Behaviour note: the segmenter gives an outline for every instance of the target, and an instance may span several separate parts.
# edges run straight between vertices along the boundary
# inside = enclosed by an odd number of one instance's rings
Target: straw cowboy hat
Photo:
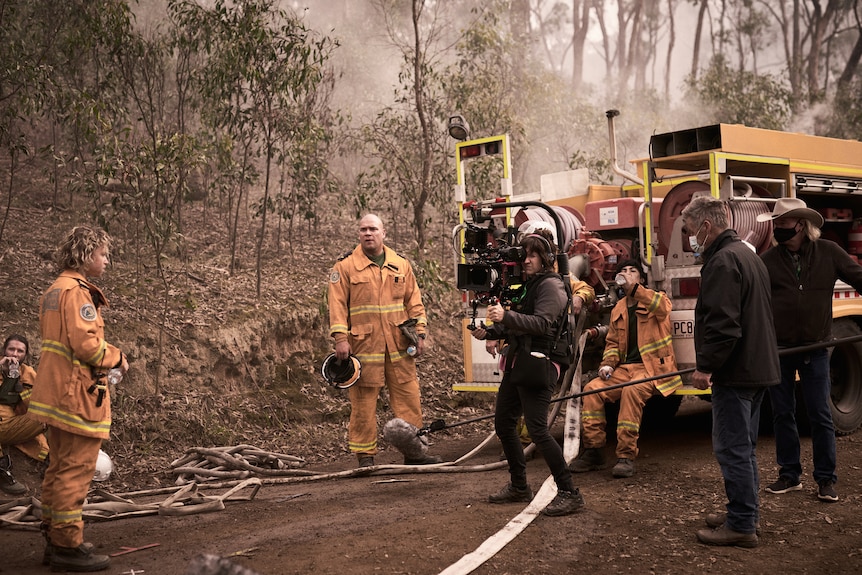
[[[777,200],[771,213],[759,214],[756,218],[757,222],[762,222],[774,220],[781,218],[793,218],[806,219],[819,228],[823,226],[824,222],[824,218],[819,212],[807,207],[803,200],[796,198],[782,198]]]

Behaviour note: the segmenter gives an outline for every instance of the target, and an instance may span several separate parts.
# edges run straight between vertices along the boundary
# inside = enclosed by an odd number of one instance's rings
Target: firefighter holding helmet
[[[418,286],[409,261],[384,244],[386,233],[380,217],[369,213],[359,221],[359,243],[354,250],[339,260],[331,270],[328,290],[330,333],[335,343],[335,358],[343,362],[354,356],[361,365],[361,374],[355,384],[348,388],[351,411],[348,434],[348,449],[357,456],[360,467],[372,466],[378,452],[376,406],[380,389],[386,385],[390,404],[395,416],[417,427],[422,427],[422,418],[419,387],[414,359],[424,352],[427,321]],[[425,455],[420,459],[405,458],[404,464],[417,465],[440,463],[439,457]],[[400,326],[415,319],[415,344]]]

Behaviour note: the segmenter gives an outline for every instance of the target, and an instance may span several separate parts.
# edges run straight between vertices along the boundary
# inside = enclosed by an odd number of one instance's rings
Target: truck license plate
[[[682,320],[672,320],[672,334],[673,338],[694,338],[694,320],[688,319],[684,319]]]

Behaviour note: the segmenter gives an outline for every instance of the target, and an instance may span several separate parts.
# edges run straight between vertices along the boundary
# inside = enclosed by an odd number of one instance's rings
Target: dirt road
[[[722,509],[724,498],[720,474],[711,451],[709,412],[696,407],[678,415],[667,429],[644,431],[635,477],[623,480],[611,479],[610,470],[575,476],[588,505],[577,515],[559,518],[539,517],[507,547],[474,572],[480,575],[587,573],[862,573],[862,469],[862,434],[838,439],[840,503],[822,504],[815,498],[811,472],[810,440],[803,440],[804,490],[780,496],[762,494],[762,540],[758,549],[712,548],[698,544],[693,533],[703,526],[703,514]],[[503,469],[487,472],[385,475],[264,487],[253,502],[230,503],[225,511],[177,518],[145,517],[88,524],[86,534],[105,554],[155,543],[159,546],[115,557],[107,574],[177,575],[185,573],[190,560],[200,552],[220,555],[264,575],[299,574],[436,574],[473,550],[523,509],[520,505],[497,506],[486,503],[487,494],[505,484],[508,475]],[[0,572],[21,575],[49,572],[39,564],[44,546],[38,533],[4,528],[4,555]],[[453,460],[479,443],[483,436],[455,439],[439,432],[432,450]],[[761,484],[774,480],[773,440],[765,435],[759,445]],[[530,482],[537,489],[549,473],[539,457],[529,463]],[[496,462],[501,451],[494,441],[469,462],[475,464]],[[347,456],[327,466],[331,470],[350,469],[355,462]],[[387,451],[378,456],[378,463],[400,463],[397,452]]]

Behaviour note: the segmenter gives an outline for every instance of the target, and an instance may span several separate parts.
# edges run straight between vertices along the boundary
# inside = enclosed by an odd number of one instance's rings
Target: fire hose
[[[684,369],[621,383],[591,390],[584,391],[551,399],[551,403],[559,402],[626,387],[655,380],[687,374],[693,372],[697,368],[692,367]],[[790,348],[779,349],[778,356],[790,355],[862,341],[862,334],[848,337],[835,339],[823,342]],[[421,436],[430,433],[486,420],[495,417],[495,412],[477,417],[448,424],[442,419],[438,419],[419,429],[417,435]]]

